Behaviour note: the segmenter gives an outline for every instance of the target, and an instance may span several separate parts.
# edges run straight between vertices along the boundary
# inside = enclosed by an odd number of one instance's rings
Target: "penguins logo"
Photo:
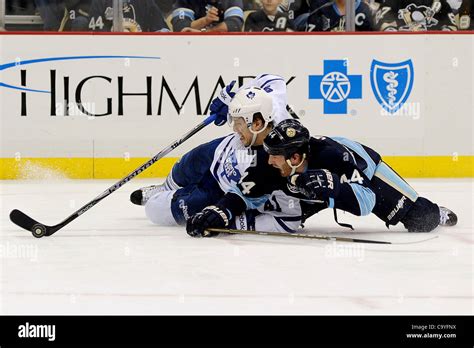
[[[293,128],[288,128],[286,131],[286,135],[291,138],[295,136],[296,134],[296,130]]]

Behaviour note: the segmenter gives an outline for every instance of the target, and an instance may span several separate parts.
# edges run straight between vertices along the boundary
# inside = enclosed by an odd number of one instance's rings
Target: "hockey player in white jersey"
[[[286,86],[284,79],[278,76],[266,74],[258,76],[237,90],[234,81],[223,89],[211,105],[211,112],[217,115],[215,123],[221,125],[229,121],[235,133],[199,146],[184,155],[179,162],[174,165],[164,184],[143,188],[132,193],[131,200],[134,204],[144,205],[147,217],[154,223],[160,225],[187,225],[187,232],[192,236],[207,236],[206,227],[223,227],[247,230],[294,231],[301,223],[301,208],[298,200],[290,197],[277,189],[284,184],[277,170],[268,164],[268,156],[263,149],[263,140],[276,124],[290,117],[287,111]]]

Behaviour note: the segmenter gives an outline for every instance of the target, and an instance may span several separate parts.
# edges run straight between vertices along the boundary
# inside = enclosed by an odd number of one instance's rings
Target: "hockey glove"
[[[235,95],[236,90],[235,92],[234,87],[236,82],[234,79],[231,83],[221,90],[219,94],[212,102],[210,106],[210,110],[211,114],[215,114],[216,118],[214,122],[215,125],[220,126],[224,125],[227,121],[228,113],[228,106],[232,99]]]
[[[339,184],[339,176],[325,169],[320,169],[316,170],[309,170],[302,174],[298,175],[293,175],[291,178],[291,182],[298,187],[299,190],[309,199],[314,200],[318,200],[327,202],[331,198],[335,199],[339,194],[340,189]]]
[[[187,220],[186,229],[188,234],[193,237],[211,237],[219,234],[215,232],[209,232],[205,230],[208,228],[221,228],[225,227],[229,225],[229,218],[225,209],[213,205],[205,208],[200,212],[196,214]]]

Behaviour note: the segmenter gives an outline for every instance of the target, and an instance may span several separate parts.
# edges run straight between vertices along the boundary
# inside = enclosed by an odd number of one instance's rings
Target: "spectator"
[[[345,10],[346,0],[339,0],[325,1],[317,0],[311,2],[311,8],[312,12],[309,14],[306,26],[306,31],[345,31],[346,21]],[[371,31],[375,30],[375,26],[372,9],[367,3],[360,0],[356,0],[355,5],[355,27],[356,31]]]
[[[243,10],[246,11],[251,11],[260,10],[262,7],[261,1],[259,0],[245,0],[243,3]]]
[[[163,14],[164,18],[167,18],[171,13],[174,1],[175,0],[154,0],[157,6],[159,7]]]
[[[384,0],[376,14],[376,25],[378,30],[385,31],[416,31],[439,30],[457,30],[455,21],[455,17],[449,4],[444,0]]]
[[[150,0],[124,0],[123,5],[123,30],[126,32],[143,32],[170,31],[163,16],[162,12],[155,2]],[[112,31],[113,27],[113,0],[94,0],[91,7],[91,19],[89,25],[89,29],[96,31]]]
[[[370,7],[375,16],[376,11],[380,8],[380,6],[383,1],[384,0],[364,0]]]
[[[90,17],[89,14],[92,0],[65,0],[64,3],[65,8],[64,15],[59,31],[87,31]]]
[[[91,0],[35,0],[36,6],[44,23],[43,29],[46,31],[85,31],[88,29],[89,17],[89,11]]]
[[[463,1],[459,9],[459,14],[458,12],[459,17],[458,22],[458,28],[461,30],[474,30],[474,1],[472,0],[463,0]]]
[[[183,31],[192,32],[206,31],[235,32],[241,31],[243,24],[243,0],[177,0],[174,6],[174,10],[172,14],[172,20],[173,30],[179,32]]]
[[[459,11],[460,7],[462,3],[462,0],[447,0],[447,1],[451,8],[453,13],[456,15]]]
[[[64,16],[65,7],[63,1],[55,0],[35,0],[35,4],[38,10],[43,21],[43,31],[58,31],[61,25],[62,20]]]
[[[306,24],[308,19],[310,6],[309,4],[310,0],[283,0],[279,8],[284,12],[288,14],[289,19],[293,21],[295,30],[300,31],[305,31]],[[318,0],[321,1],[328,1],[326,0]]]
[[[283,12],[279,10],[279,6],[283,0],[262,0],[263,9],[250,13],[245,22],[244,31],[250,32],[252,31],[256,32],[275,31],[294,31],[294,26],[293,21],[289,19],[288,13]]]

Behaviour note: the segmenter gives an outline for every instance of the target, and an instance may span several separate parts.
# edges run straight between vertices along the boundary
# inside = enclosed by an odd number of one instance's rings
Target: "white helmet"
[[[256,112],[261,114],[265,122],[265,128],[268,124],[268,123],[273,121],[273,101],[271,96],[263,90],[257,87],[252,87],[239,90],[235,95],[229,105],[229,121],[232,121],[232,118],[238,118],[242,116],[250,129]]]

